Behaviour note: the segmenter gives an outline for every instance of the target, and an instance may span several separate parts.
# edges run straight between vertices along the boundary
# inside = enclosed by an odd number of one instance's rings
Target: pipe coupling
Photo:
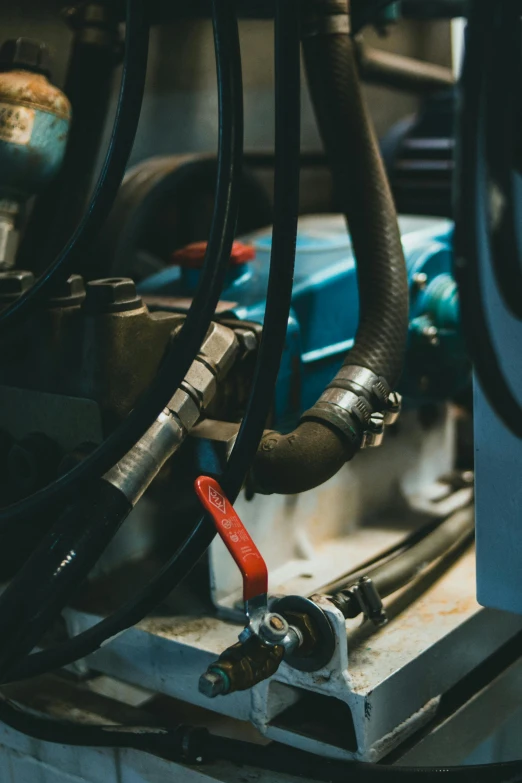
[[[232,366],[239,352],[239,343],[233,331],[218,323],[212,322],[198,355],[192,364],[180,387],[154,423],[140,440],[112,469],[105,474],[104,479],[122,491],[133,506],[135,505],[158,474],[163,466],[182,444],[188,433],[196,424],[214,397],[217,389],[217,382],[225,376]]]

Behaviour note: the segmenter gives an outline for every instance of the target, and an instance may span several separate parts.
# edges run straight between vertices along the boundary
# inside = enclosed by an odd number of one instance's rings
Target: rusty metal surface
[[[172,333],[181,321],[181,316],[159,312],[150,315],[146,307],[120,312],[89,313],[79,306],[50,308],[39,311],[31,321],[30,340],[26,331],[18,330],[11,335],[5,347],[5,358],[0,375],[0,384],[12,387],[30,389],[48,393],[94,400],[101,409],[105,433],[117,424],[129,411],[151,382],[162,358]],[[9,430],[10,422],[17,412],[11,410],[9,419],[1,424]]]
[[[69,120],[71,116],[71,104],[63,92],[50,83],[46,77],[39,74],[21,70],[13,70],[6,72],[0,73],[0,92],[1,100],[16,105],[20,105],[51,113],[59,118]]]
[[[337,647],[335,657],[325,669],[312,674],[297,672],[283,663],[275,678],[248,691],[214,699],[211,707],[222,714],[250,721],[267,736],[288,744],[336,757],[375,760],[384,756],[433,717],[440,695],[522,629],[522,619],[480,608],[474,598],[474,552],[469,552],[421,598],[390,622],[388,626],[367,636],[354,623],[347,629],[341,614],[325,606],[336,629]],[[150,618],[114,640],[90,658],[91,666],[108,674],[207,708],[209,701],[198,693],[198,677],[221,651],[235,642],[240,626],[214,617],[163,617]],[[306,705],[310,692],[331,699],[332,708],[339,702],[346,704],[346,731],[356,737],[356,746],[349,750],[342,741],[333,746],[311,728],[304,734],[277,720],[297,702]],[[73,612],[69,617],[70,630],[75,633],[93,624],[97,617],[84,613]]]
[[[215,780],[230,783],[243,783],[247,780],[259,783],[293,783],[292,777],[222,762],[216,762],[191,767],[171,762],[152,755],[126,749],[96,748],[79,748],[42,742],[26,736],[0,724],[0,780],[4,783],[136,783],[148,783],[173,780],[177,783],[210,783]],[[30,709],[58,720],[73,720],[85,724],[114,724],[155,725],[166,723],[202,726],[228,737],[258,743],[263,741],[252,728],[236,720],[220,720],[218,725],[213,714],[203,710],[188,709],[178,702],[154,699],[154,694],[122,688],[116,681],[101,677],[74,683],[52,675],[6,688],[9,696]]]
[[[221,762],[194,767],[188,767],[130,750],[75,748],[40,742],[0,725],[0,778],[3,783],[19,783],[32,780],[42,783],[141,783],[174,779],[177,783],[211,783],[216,780],[231,783],[295,783],[304,779]],[[520,702],[522,666],[519,662],[505,670],[488,686],[412,747],[396,755],[392,763],[404,765],[441,765],[467,763],[485,763],[517,758],[520,754],[519,741],[522,720],[519,708]],[[9,695],[28,707],[58,719],[73,719],[88,723],[147,723],[156,720],[154,694],[121,686],[117,681],[101,676],[74,685],[52,675],[21,685],[11,686]],[[161,718],[168,716],[187,725],[201,725],[222,735],[259,743],[260,738],[244,724],[173,701],[161,705]]]

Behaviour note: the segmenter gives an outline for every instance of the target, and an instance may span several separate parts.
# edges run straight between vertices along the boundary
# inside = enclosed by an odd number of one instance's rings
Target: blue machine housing
[[[292,428],[302,412],[312,406],[339,369],[345,356],[353,345],[359,317],[356,265],[343,216],[308,216],[300,220],[297,244],[295,280],[286,343],[276,390],[274,425],[283,430]],[[400,223],[410,283],[410,324],[409,347],[405,369],[399,390],[405,394],[408,404],[445,399],[469,383],[470,375],[460,331],[457,290],[452,274],[452,244],[453,224],[447,220],[427,218],[403,217]],[[229,313],[242,320],[263,322],[271,245],[271,228],[244,239],[256,247],[256,261],[231,268],[222,298],[229,302]],[[187,297],[193,294],[199,275],[199,270],[170,267],[145,280],[140,286],[141,293]]]

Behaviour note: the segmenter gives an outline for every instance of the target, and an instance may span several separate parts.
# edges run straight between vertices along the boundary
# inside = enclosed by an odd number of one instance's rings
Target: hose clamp
[[[301,416],[301,420],[317,420],[326,422],[342,433],[349,443],[351,451],[362,447],[365,437],[365,432],[369,424],[372,412],[366,400],[350,391],[336,388],[327,388],[315,405]]]
[[[325,421],[342,433],[348,440],[351,448],[367,448],[380,446],[383,440],[386,426],[394,424],[400,413],[402,400],[398,393],[391,392],[385,379],[366,368],[357,366],[347,366],[342,368],[334,380],[321,396],[316,405],[302,416],[302,420],[318,420]]]
[[[351,365],[347,365],[342,367],[328,388],[339,388],[351,390],[356,394],[364,396],[375,410],[385,410],[388,404],[388,400],[390,393],[390,388],[385,378],[377,375],[367,368]]]

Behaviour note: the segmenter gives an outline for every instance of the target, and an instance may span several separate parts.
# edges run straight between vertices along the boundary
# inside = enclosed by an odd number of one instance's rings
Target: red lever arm
[[[255,544],[234,509],[216,480],[206,476],[201,476],[195,480],[195,491],[202,505],[212,518],[218,532],[237,565],[243,577],[243,596],[245,601],[249,601],[259,595],[266,594],[268,589],[268,572],[265,562]]]

